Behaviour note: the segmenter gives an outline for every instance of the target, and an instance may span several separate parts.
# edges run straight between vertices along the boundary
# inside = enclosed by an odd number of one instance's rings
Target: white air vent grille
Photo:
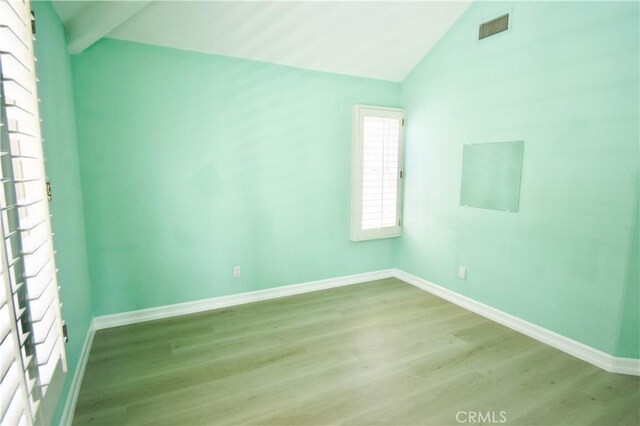
[[[480,25],[479,30],[479,40],[486,38],[507,30],[509,23],[509,14],[506,14],[499,17],[486,22]]]

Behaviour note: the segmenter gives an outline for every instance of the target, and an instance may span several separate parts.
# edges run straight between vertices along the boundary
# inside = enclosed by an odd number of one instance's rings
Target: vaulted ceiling
[[[52,3],[66,27],[70,51],[77,53],[87,48],[102,37],[113,38],[181,49],[249,59],[315,70],[401,82],[413,68],[437,42],[469,5],[471,1],[435,1],[423,2],[385,1],[379,2],[357,1],[329,2],[319,1],[85,1],[58,1]]]

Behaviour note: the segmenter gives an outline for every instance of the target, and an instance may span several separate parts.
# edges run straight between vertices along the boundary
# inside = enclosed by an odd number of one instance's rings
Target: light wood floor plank
[[[75,425],[168,425],[243,424],[286,425],[367,424],[455,424],[459,412],[491,413],[497,421],[502,411],[509,424],[640,424],[640,379],[606,372],[395,279],[389,279],[191,315],[97,331],[78,399],[74,421]]]

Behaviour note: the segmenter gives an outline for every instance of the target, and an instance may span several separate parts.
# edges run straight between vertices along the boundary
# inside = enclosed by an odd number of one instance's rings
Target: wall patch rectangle
[[[465,206],[515,212],[519,210],[521,175],[524,147],[524,141],[472,144],[463,145],[463,152],[460,205]]]

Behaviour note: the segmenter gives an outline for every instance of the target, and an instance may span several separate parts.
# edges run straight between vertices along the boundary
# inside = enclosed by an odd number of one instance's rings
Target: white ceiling
[[[81,27],[100,26],[105,28],[101,36],[181,49],[249,59],[315,70],[395,81],[402,81],[413,68],[437,42],[469,5],[470,1],[426,1],[422,2],[386,1],[376,2],[350,1],[346,2],[306,1],[298,2],[276,1],[162,1],[142,2],[126,16],[122,12],[110,14],[108,8],[121,8],[124,2],[54,1],[54,7],[67,27],[76,24],[94,8],[100,19],[108,20],[110,15],[119,16],[108,25],[100,22],[86,23]]]
[[[80,9],[88,4],[88,2],[82,1],[54,1],[53,4],[56,11],[61,20],[65,23],[69,22],[69,21],[74,15],[78,14]]]

